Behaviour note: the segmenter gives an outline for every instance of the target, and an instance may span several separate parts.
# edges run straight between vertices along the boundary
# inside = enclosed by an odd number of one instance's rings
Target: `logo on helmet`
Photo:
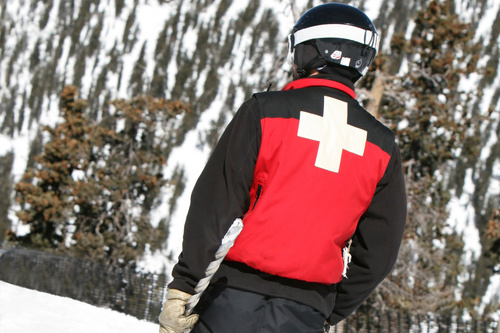
[[[362,60],[360,59],[358,59],[355,64],[355,68],[360,68],[362,64]]]
[[[334,60],[340,60],[342,56],[342,51],[338,50],[335,51],[331,54],[331,58]]]

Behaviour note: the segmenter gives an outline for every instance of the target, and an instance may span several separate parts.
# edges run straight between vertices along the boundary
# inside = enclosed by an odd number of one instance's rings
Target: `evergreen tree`
[[[490,253],[492,257],[492,262],[497,263],[493,268],[496,274],[500,273],[500,208],[494,209],[494,211],[490,220],[488,224],[487,236],[491,241]]]
[[[89,152],[89,128],[83,113],[86,103],[81,100],[75,100],[76,92],[75,88],[67,88],[62,92],[60,105],[64,121],[55,128],[44,127],[52,139],[45,145],[43,153],[35,158],[35,167],[25,173],[22,180],[15,185],[16,196],[22,210],[17,213],[19,219],[30,226],[30,233],[19,237],[11,236],[24,245],[37,248],[55,250],[64,248],[65,228],[66,221],[70,220],[71,210],[70,204],[71,188],[74,182],[72,176],[73,170],[80,170],[85,167],[82,163],[86,163]]]
[[[23,180],[16,185],[16,193],[21,209],[18,213],[19,220],[30,226],[30,233],[23,236],[11,235],[11,240],[26,246],[88,258],[111,264],[133,267],[147,244],[160,245],[159,237],[165,237],[165,226],[161,225],[157,231],[149,222],[149,211],[154,207],[161,187],[169,184],[162,172],[171,148],[171,134],[177,123],[172,120],[189,108],[185,104],[144,96],[135,98],[130,101],[118,100],[112,102],[114,112],[97,124],[90,124],[84,113],[86,102],[76,98],[76,88],[67,86],[61,95],[61,109],[64,121],[55,128],[46,128],[51,136],[42,153],[36,157],[35,167],[24,175]]]
[[[9,192],[12,191],[12,177],[11,173],[14,155],[11,151],[4,156],[0,157],[0,187],[9,189]],[[11,225],[11,222],[8,216],[9,207],[11,203],[10,194],[8,197],[3,199],[0,204],[0,246],[4,240]]]

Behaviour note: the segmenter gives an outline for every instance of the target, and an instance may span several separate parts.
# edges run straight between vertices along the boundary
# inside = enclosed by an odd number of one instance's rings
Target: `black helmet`
[[[327,3],[310,9],[300,17],[289,36],[289,50],[297,67],[297,72],[301,77],[306,76],[311,68],[320,68],[332,63],[351,68],[359,73],[359,77],[365,75],[374,59],[378,48],[379,37],[373,23],[361,10],[348,5],[337,3]]]

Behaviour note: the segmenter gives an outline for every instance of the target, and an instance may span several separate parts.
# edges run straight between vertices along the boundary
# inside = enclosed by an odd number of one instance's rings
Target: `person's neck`
[[[348,87],[354,91],[355,90],[354,85],[354,84],[350,79],[345,76],[335,72],[336,71],[329,72],[327,73],[317,71],[308,76],[308,77],[313,78],[318,78],[331,80],[336,81],[343,84]]]

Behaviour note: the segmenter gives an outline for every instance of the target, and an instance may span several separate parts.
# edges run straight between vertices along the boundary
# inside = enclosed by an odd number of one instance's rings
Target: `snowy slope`
[[[28,332],[47,333],[147,333],[158,333],[158,326],[153,323],[138,320],[137,318],[107,309],[99,308],[69,298],[61,297],[19,287],[0,281],[0,333],[24,333]]]

